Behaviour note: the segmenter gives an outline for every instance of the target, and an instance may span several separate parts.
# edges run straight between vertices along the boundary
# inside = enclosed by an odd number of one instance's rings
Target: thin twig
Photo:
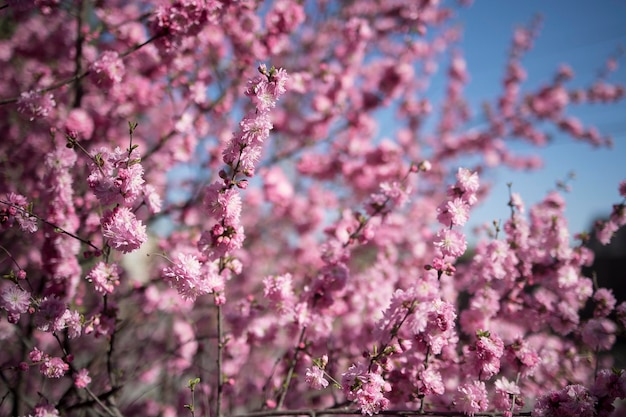
[[[277,404],[277,409],[281,409],[284,403],[287,394],[291,379],[292,379],[297,362],[299,353],[303,350],[302,346],[304,342],[304,339],[306,331],[306,327],[303,327],[301,331],[297,345],[286,377],[282,387],[282,391],[279,400]]]
[[[217,355],[217,387],[216,410],[215,417],[222,417],[222,413],[221,406],[222,408],[223,385],[224,384],[222,374],[223,348],[224,348],[223,329],[222,307],[221,304],[217,304],[217,330],[218,334]]]

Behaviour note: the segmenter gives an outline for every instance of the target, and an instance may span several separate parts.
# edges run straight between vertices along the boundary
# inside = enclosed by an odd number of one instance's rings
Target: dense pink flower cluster
[[[451,199],[438,207],[438,221],[446,227],[438,232],[435,238],[435,246],[440,249],[441,257],[445,258],[448,257],[456,258],[461,256],[465,251],[467,247],[467,243],[464,234],[457,229],[452,228],[455,226],[463,226],[467,221],[469,217],[469,210],[478,200],[476,194],[479,188],[478,175],[464,168],[459,168],[456,176],[457,180],[456,184],[450,187],[448,193]]]
[[[36,91],[31,90],[31,91],[21,93],[18,103],[18,110],[32,121],[37,119],[49,117],[56,104],[54,97],[52,93],[39,93]]]
[[[166,267],[163,271],[163,278],[175,288],[184,299],[195,301],[198,296],[202,295],[222,292],[224,288],[224,280],[220,273],[218,265],[216,261],[201,263],[195,256],[191,255],[179,254],[178,258],[174,265]]]
[[[106,90],[108,90],[121,83],[125,72],[124,64],[116,51],[105,51],[98,59],[91,64],[90,68],[92,77],[95,84]]]
[[[360,363],[350,367],[347,371],[342,374],[341,384],[347,400],[354,401],[360,406],[362,414],[366,414],[370,415],[377,414],[381,411],[387,409],[389,405],[389,400],[384,397],[384,393],[391,390],[391,386],[379,373],[371,371],[364,364]]]
[[[3,228],[8,227],[16,221],[22,230],[32,233],[36,232],[38,229],[37,218],[31,214],[26,197],[13,193],[8,193],[4,201],[0,201],[1,206],[0,211],[0,223]]]
[[[620,57],[610,56],[598,78],[583,84],[568,65],[559,65],[548,80],[530,87],[523,58],[538,37],[539,19],[515,30],[504,69],[501,92],[474,114],[464,92],[471,79],[470,63],[459,46],[462,33],[454,14],[467,2],[414,1],[214,0],[71,2],[39,0],[4,3],[0,56],[3,70],[0,82],[0,230],[0,415],[107,415],[114,416],[237,415],[346,413],[415,415],[580,416],[616,417],[624,413],[626,378],[614,350],[626,330],[626,304],[619,291],[599,287],[588,234],[573,234],[565,220],[565,198],[550,191],[544,200],[526,209],[521,195],[511,192],[508,218],[483,229],[488,234],[474,243],[466,229],[473,211],[489,192],[491,168],[533,169],[542,162],[532,148],[546,145],[554,134],[593,146],[609,145],[610,137],[570,111],[574,105],[613,104],[625,99],[624,87],[612,80]],[[616,236],[626,223],[625,200],[618,201],[593,231],[600,244],[620,244]],[[445,77],[442,101],[433,101],[429,86],[440,84]],[[626,199],[626,180],[619,184],[619,198]],[[395,117],[393,123],[381,124],[380,115]],[[514,140],[528,142],[522,155]]]

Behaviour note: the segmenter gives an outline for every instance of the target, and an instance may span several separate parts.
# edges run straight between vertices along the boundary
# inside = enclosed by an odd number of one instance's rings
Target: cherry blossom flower
[[[21,93],[20,97],[17,103],[18,105],[18,111],[28,117],[30,121],[48,117],[56,105],[53,94],[49,93],[39,93],[33,90]]]
[[[489,403],[488,401],[486,388],[484,382],[480,381],[475,381],[472,383],[465,383],[459,386],[455,398],[455,404],[460,410],[472,417],[475,413],[487,410]]]
[[[313,368],[307,368],[305,376],[305,381],[312,389],[319,390],[326,388],[329,384],[328,380],[325,379],[323,370],[316,366],[311,367]]]
[[[219,292],[223,290],[223,279],[218,272],[218,267],[216,262],[209,262],[202,265],[195,256],[181,253],[174,264],[163,269],[163,277],[172,287],[176,288],[180,295],[185,299],[191,301],[195,301],[198,296]]]
[[[7,285],[2,291],[0,297],[0,306],[8,312],[11,313],[21,314],[26,312],[30,304],[30,293],[21,289],[16,285]]]
[[[124,253],[132,252],[138,249],[141,245],[147,241],[146,227],[138,220],[128,207],[117,207],[112,210],[107,211],[102,218],[101,223],[103,231],[103,236],[108,239],[108,243],[111,247]]]
[[[88,386],[91,382],[92,380],[90,376],[89,375],[89,371],[85,368],[83,368],[75,374],[74,379],[74,385],[78,388],[84,388]]]
[[[115,86],[120,84],[125,73],[125,69],[124,64],[118,53],[114,51],[105,51],[90,66],[91,76],[95,84],[107,90]]]
[[[49,378],[54,378],[56,379],[62,377],[69,369],[69,365],[60,358],[57,357],[45,358],[44,361],[40,366],[40,372],[45,376]]]
[[[96,291],[103,295],[113,293],[115,287],[119,285],[119,276],[121,269],[116,263],[107,264],[103,262],[98,262],[86,277],[88,281],[92,282]]]

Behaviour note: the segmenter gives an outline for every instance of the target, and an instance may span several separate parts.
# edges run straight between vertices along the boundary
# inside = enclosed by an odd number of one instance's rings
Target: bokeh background
[[[538,13],[542,16],[543,22],[533,48],[522,60],[529,76],[522,86],[534,89],[551,80],[559,64],[568,64],[574,69],[575,78],[567,85],[585,87],[595,80],[609,58],[616,57],[618,68],[607,79],[626,85],[626,54],[622,51],[626,46],[626,0],[513,1],[475,0],[471,7],[458,9],[457,21],[464,29],[461,44],[471,79],[465,90],[471,109],[479,109],[483,100],[494,98],[501,89],[503,72],[513,30],[516,26],[525,25]],[[612,204],[622,202],[617,189],[620,181],[626,179],[626,101],[614,105],[581,105],[567,113],[579,118],[586,125],[594,124],[602,134],[612,137],[614,145],[611,149],[594,147],[566,138],[554,129],[547,131],[554,133],[551,143],[540,151],[545,163],[541,170],[529,173],[500,168],[485,175],[495,185],[489,199],[474,211],[468,225],[469,229],[493,220],[504,219],[509,215],[507,182],[512,182],[514,192],[519,192],[528,206],[541,200],[549,190],[555,189],[556,182],[567,178],[570,172],[574,172],[575,178],[567,183],[572,189],[564,195],[567,202],[566,214],[572,233],[588,230],[595,218],[609,215]],[[520,142],[514,149],[523,152],[535,152],[535,148]],[[475,113],[476,123],[480,123],[480,115]]]

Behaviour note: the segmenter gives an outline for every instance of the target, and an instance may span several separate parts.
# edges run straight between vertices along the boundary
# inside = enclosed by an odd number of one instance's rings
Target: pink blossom
[[[465,383],[459,386],[455,398],[455,404],[459,409],[461,411],[471,416],[478,412],[485,411],[488,407],[489,403],[487,397],[487,391],[484,382],[480,381],[475,381],[472,383]]]
[[[33,410],[33,417],[56,417],[60,415],[58,410],[54,406],[50,404],[46,404],[44,405],[40,405],[36,406]],[[47,3],[56,4],[57,0],[36,0],[36,3]]]
[[[422,370],[418,373],[418,377],[419,381],[418,386],[419,393],[422,395],[431,395],[435,394],[440,395],[444,394],[445,388],[442,377],[441,373],[437,370],[430,366],[428,369]]]
[[[358,365],[352,365],[347,371],[342,374],[341,384],[347,399],[351,401],[356,401],[361,409],[361,413],[371,415],[376,414],[386,409],[389,404],[389,400],[384,397],[383,393],[390,391],[391,387],[382,377],[380,374],[368,371],[366,366],[360,364]]]
[[[43,352],[36,347],[35,346],[31,352],[29,352],[29,359],[33,362],[39,362],[43,360],[45,356]]]
[[[34,323],[41,331],[52,332],[59,331],[65,328],[65,322],[63,316],[66,310],[66,306],[65,303],[57,298],[51,297],[53,298],[46,298],[39,303],[39,308],[35,314]]]
[[[91,378],[87,369],[83,368],[74,375],[74,383],[77,388],[84,388],[88,386],[91,382]]]
[[[520,388],[514,381],[510,381],[504,376],[495,381],[495,394],[493,399],[494,405],[497,409],[505,411],[512,409],[512,402],[513,396],[519,396],[521,392]]]
[[[21,289],[16,285],[7,285],[2,291],[0,297],[0,307],[1,307],[10,313],[15,313],[20,314],[25,313],[30,305],[30,293]]]
[[[324,371],[316,366],[311,367],[313,368],[307,368],[305,376],[305,381],[311,388],[316,390],[320,390],[327,387],[329,383],[324,377]]]
[[[76,108],[70,111],[65,122],[65,130],[68,135],[73,138],[83,139],[84,140],[91,139],[94,129],[94,122],[91,116],[84,109]]]
[[[465,239],[465,235],[460,231],[453,229],[442,229],[437,234],[434,243],[434,245],[440,249],[443,256],[459,257],[464,253],[467,247],[467,243]]]
[[[117,207],[112,210],[108,210],[101,219],[101,223],[103,231],[103,236],[108,239],[108,243],[111,247],[124,253],[132,252],[138,249],[141,245],[147,241],[146,227],[138,220],[128,207]]]
[[[540,397],[537,401],[532,412],[532,417],[592,417],[597,415],[595,408],[597,398],[593,396],[589,393],[588,389],[580,385],[569,385],[559,391],[547,393]]]
[[[233,226],[239,224],[240,217],[242,206],[240,193],[235,188],[226,188],[218,182],[215,182],[205,189],[204,203],[208,210],[208,214],[216,219],[223,220],[225,224]]]
[[[67,329],[68,338],[72,339],[76,338],[80,336],[82,332],[82,318],[78,311],[72,310],[67,309],[64,313],[62,317],[63,322]]]
[[[607,317],[614,309],[616,304],[616,300],[613,294],[611,289],[600,288],[593,294],[593,300],[595,301],[596,305],[594,312],[594,317],[598,318],[603,317]]]
[[[525,340],[521,338],[517,338],[512,344],[506,346],[505,353],[505,358],[514,368],[519,370],[522,376],[533,375],[535,370],[541,362],[541,359],[533,347]]]
[[[229,224],[225,226],[217,222],[211,229],[212,230],[203,232],[198,242],[198,249],[212,259],[216,259],[242,247],[245,236],[243,227],[239,225],[234,226]]]
[[[56,104],[54,97],[51,93],[39,93],[33,90],[21,93],[20,97],[17,102],[19,112],[25,115],[31,121],[48,117]]]
[[[102,204],[107,205],[113,203],[122,203],[126,205],[132,204],[144,191],[143,166],[139,163],[140,157],[138,153],[135,149],[129,154],[118,147],[112,151],[103,147],[93,154],[93,163],[91,169],[91,173],[87,179],[87,183]]]
[[[582,339],[588,346],[595,350],[610,350],[614,343],[615,343],[617,327],[613,321],[605,318],[596,318],[588,320],[583,326],[582,331]]]
[[[144,200],[152,214],[156,214],[161,212],[162,204],[162,200],[160,196],[157,192],[154,186],[150,184],[146,184],[144,187]]]
[[[180,295],[186,300],[195,301],[198,296],[219,292],[223,290],[223,278],[219,275],[217,262],[208,262],[202,265],[195,256],[181,253],[174,264],[163,269],[163,277],[172,287],[176,288]]]
[[[478,174],[475,172],[473,173],[467,169],[463,168],[459,168],[456,175],[457,180],[457,184],[461,191],[472,194],[476,192],[479,188],[479,181]]]
[[[292,283],[292,276],[288,273],[283,275],[266,277],[263,281],[264,287],[264,295],[277,310],[282,315],[292,312],[296,302],[296,298],[293,292]]]
[[[40,366],[40,372],[45,376],[49,378],[59,378],[63,376],[69,369],[69,365],[60,358],[56,357],[46,358]]]
[[[445,202],[444,204],[437,209],[438,213],[437,221],[446,226],[464,226],[469,219],[469,213],[470,207],[465,201],[460,198],[455,198],[454,200]]]
[[[487,380],[500,372],[500,359],[503,355],[504,351],[504,343],[498,336],[487,332],[482,332],[478,331],[477,340],[475,346],[470,349],[470,361],[481,380]]]
[[[0,218],[4,224],[5,223],[12,224],[13,220],[17,221],[21,229],[30,233],[35,233],[38,229],[37,218],[31,214],[28,200],[22,195],[14,193],[6,193],[6,199],[8,204],[2,204],[2,209],[0,209]]]
[[[86,277],[88,281],[92,282],[96,291],[103,295],[113,293],[115,287],[119,285],[119,273],[122,271],[116,263],[107,264],[103,262],[98,262]]]
[[[120,84],[125,73],[125,69],[124,64],[118,53],[114,51],[104,51],[97,60],[90,65],[91,77],[94,83],[106,90],[110,89],[116,85]]]

